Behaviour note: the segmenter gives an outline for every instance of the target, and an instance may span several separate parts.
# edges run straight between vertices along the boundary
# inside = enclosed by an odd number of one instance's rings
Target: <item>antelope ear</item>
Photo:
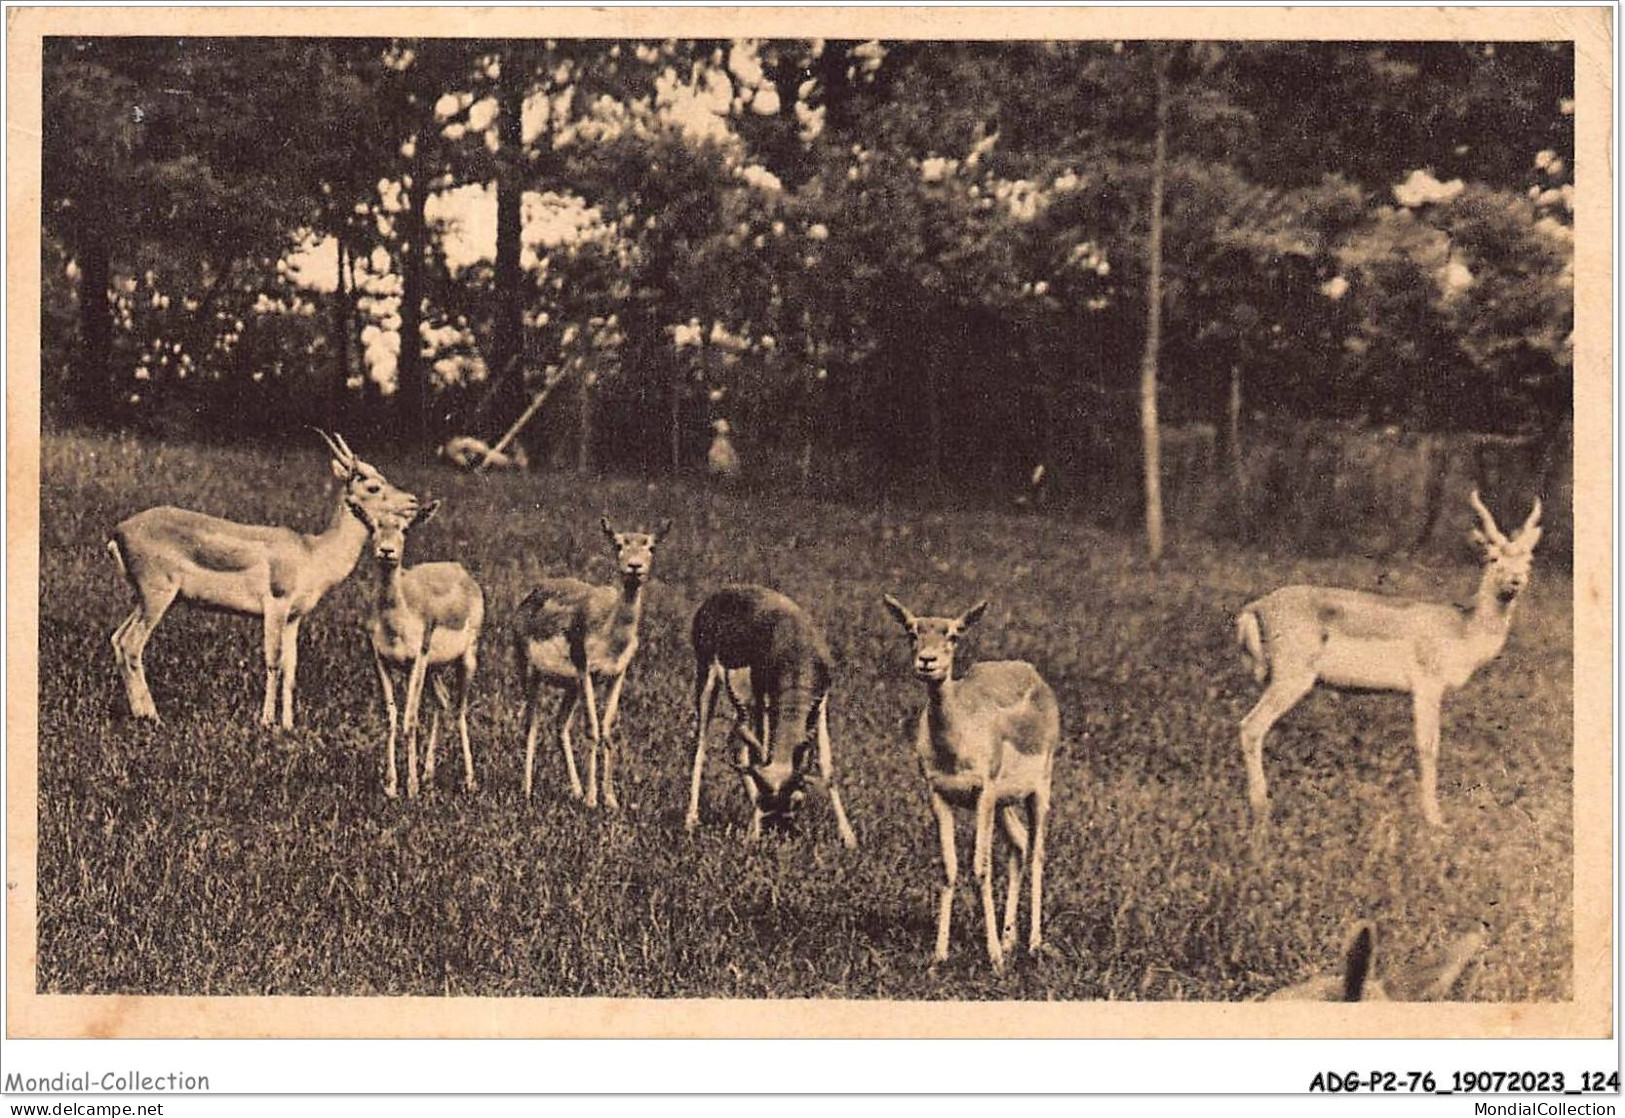
[[[330,459],[330,468],[335,478],[342,482],[348,481],[351,476],[351,471],[349,467],[336,458]]]
[[[673,522],[671,518],[666,518],[662,520],[654,534],[654,540],[657,545],[668,535],[673,526]]]
[[[1530,552],[1539,542],[1543,534],[1543,529],[1537,526],[1523,530],[1517,538],[1517,542],[1526,552]]]
[[[1543,509],[1541,500],[1537,497],[1534,501],[1531,512],[1520,530],[1519,535],[1529,532],[1537,527],[1541,518]]]
[[[441,506],[442,499],[434,499],[420,506],[415,514],[412,522],[414,526],[419,525],[433,518]]]
[[[1374,928],[1368,923],[1360,925],[1350,943],[1347,953],[1343,996],[1342,1000],[1350,1002],[1361,1001],[1366,983],[1371,976],[1375,949]]]
[[[989,606],[988,601],[983,600],[972,607],[959,617],[956,622],[956,629],[960,631],[967,629],[979,621]]]
[[[912,634],[916,631],[916,617],[892,595],[886,594],[883,598],[884,604],[905,630]]]
[[[1485,533],[1479,528],[1475,527],[1469,531],[1469,541],[1488,554],[1494,551],[1495,545]]]
[[[601,529],[604,534],[612,543],[615,542],[616,534],[607,516],[607,515],[600,516],[600,523]]]

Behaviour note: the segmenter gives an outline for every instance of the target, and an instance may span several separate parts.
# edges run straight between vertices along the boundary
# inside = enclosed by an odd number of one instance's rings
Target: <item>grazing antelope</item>
[[[332,452],[331,470],[343,487],[326,531],[314,536],[286,528],[244,524],[172,506],[154,507],[125,519],[115,527],[107,547],[136,594],[136,607],[112,635],[111,641],[133,717],[158,720],[158,713],[145,676],[143,653],[153,631],[176,599],[262,619],[266,681],[260,722],[268,727],[277,723],[277,697],[280,686],[282,728],[292,729],[299,626],[325,593],[354,570],[367,539],[366,530],[349,510],[352,504],[376,512],[415,506],[416,498],[390,484],[381,472],[355,455],[340,436],[317,431]]]
[[[1445,692],[1463,686],[1478,668],[1496,656],[1505,643],[1516,603],[1529,581],[1533,549],[1541,537],[1539,500],[1514,538],[1503,535],[1475,489],[1469,500],[1481,523],[1470,536],[1483,550],[1485,566],[1473,605],[1468,608],[1373,593],[1303,585],[1285,587],[1244,606],[1237,619],[1237,638],[1257,680],[1269,686],[1241,723],[1240,740],[1246,766],[1250,806],[1257,820],[1268,818],[1268,793],[1262,762],[1264,736],[1316,685],[1412,694],[1423,815],[1430,825],[1443,825],[1436,797],[1441,702]]]
[[[1046,830],[1055,757],[1059,741],[1059,713],[1054,693],[1032,665],[1023,661],[980,662],[955,681],[952,674],[957,640],[987,610],[984,600],[957,618],[917,617],[889,594],[884,602],[911,638],[915,673],[926,685],[928,701],[918,720],[916,748],[938,826],[945,880],[940,889],[935,961],[946,960],[958,865],[953,808],[974,810],[973,873],[982,901],[988,957],[997,971],[1015,943],[1024,860],[1030,873],[1029,953],[1042,949],[1042,892]],[[1011,847],[1002,937],[997,928],[992,869],[995,813]]]
[[[467,723],[468,694],[477,665],[477,648],[484,617],[484,598],[480,587],[459,562],[435,562],[404,568],[403,559],[406,532],[432,518],[441,504],[438,500],[411,509],[374,511],[356,502],[350,508],[369,530],[378,571],[378,592],[366,623],[389,724],[385,784],[386,796],[397,796],[397,722],[408,746],[407,797],[418,795],[417,728],[425,684],[432,670],[437,707],[433,710],[423,778],[432,785],[440,711],[450,714],[454,698],[468,792],[477,790]],[[404,674],[406,689],[404,718],[398,718],[393,672]],[[444,689],[443,673],[452,675],[454,695]]]
[[[527,724],[524,793],[531,795],[535,751],[540,730],[542,688],[549,686],[567,691],[559,712],[559,734],[573,797],[595,808],[599,801],[599,752],[603,754],[602,800],[607,808],[619,808],[613,773],[615,755],[612,734],[626,672],[638,648],[644,586],[652,567],[654,550],[672,528],[668,519],[653,533],[617,533],[605,516],[599,523],[615,554],[620,579],[619,586],[597,586],[572,578],[546,579],[519,606],[517,649],[524,683]],[[584,707],[591,740],[585,794],[577,771],[570,734],[578,705]],[[609,689],[600,718],[594,691],[595,682],[608,681]]]
[[[696,611],[690,631],[695,658],[695,753],[685,825],[691,832],[699,823],[699,800],[706,749],[706,734],[722,689],[727,691],[737,714],[731,736],[743,743],[733,763],[753,807],[746,841],[758,840],[764,819],[788,819],[798,811],[809,784],[821,783],[828,792],[841,842],[850,849],[858,846],[835,781],[828,719],[832,659],[823,636],[805,612],[787,596],[762,586],[734,585],[713,592]]]
[[[1362,923],[1356,927],[1345,953],[1344,971],[1341,975],[1320,977],[1274,992],[1266,1001],[1445,1001],[1465,969],[1484,946],[1487,937],[1480,931],[1457,937],[1451,944],[1444,958],[1430,965],[1412,968],[1391,975],[1386,982],[1379,978],[1376,964],[1376,931],[1371,923]]]

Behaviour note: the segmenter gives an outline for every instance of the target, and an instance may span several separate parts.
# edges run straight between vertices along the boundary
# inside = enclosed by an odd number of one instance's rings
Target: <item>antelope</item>
[[[627,669],[638,648],[644,585],[651,571],[654,550],[671,529],[671,520],[664,521],[653,534],[637,532],[619,533],[604,516],[599,523],[613,550],[620,577],[619,586],[597,586],[572,578],[545,579],[520,605],[516,645],[526,697],[526,749],[523,794],[531,796],[535,752],[541,725],[541,702],[544,686],[566,691],[559,713],[559,735],[573,798],[597,808],[599,800],[599,753],[603,754],[602,796],[606,808],[619,808],[613,773],[615,756],[612,734]],[[590,736],[585,793],[578,774],[570,735],[577,708],[584,707]],[[600,718],[593,685],[607,680],[609,688]]]
[[[276,726],[280,687],[282,729],[292,729],[299,625],[329,589],[347,577],[357,565],[368,534],[350,510],[352,504],[376,512],[415,505],[416,498],[390,484],[381,472],[355,455],[340,436],[317,431],[332,453],[331,470],[343,487],[325,532],[306,535],[288,528],[245,524],[171,506],[152,507],[115,525],[107,547],[134,591],[136,606],[110,639],[133,717],[160,721],[146,678],[142,654],[154,630],[176,600],[263,619],[263,648],[266,676],[260,724]]]
[[[436,452],[437,457],[461,469],[473,471],[481,467],[496,470],[523,470],[529,467],[528,457],[522,445],[514,443],[511,450],[506,452],[494,450],[478,437],[462,435],[453,437],[439,447]]]
[[[1469,500],[1480,521],[1469,537],[1482,549],[1484,568],[1473,605],[1465,607],[1366,592],[1302,585],[1285,587],[1246,605],[1237,617],[1237,639],[1257,681],[1268,687],[1240,724],[1240,741],[1247,773],[1249,801],[1255,819],[1261,822],[1268,816],[1268,792],[1262,762],[1264,740],[1271,727],[1317,685],[1411,694],[1424,819],[1432,826],[1444,825],[1436,797],[1441,704],[1445,692],[1463,686],[1478,668],[1498,655],[1506,641],[1515,606],[1529,581],[1533,549],[1540,540],[1540,500],[1513,538],[1504,535],[1474,489]]]
[[[1485,945],[1486,937],[1481,931],[1454,938],[1443,959],[1431,965],[1415,967],[1391,976],[1386,983],[1376,975],[1376,928],[1367,922],[1357,925],[1347,944],[1343,974],[1324,976],[1285,988],[1268,996],[1267,1001],[1433,1001],[1446,1000],[1466,968]]]
[[[944,880],[940,887],[935,962],[946,961],[958,868],[954,808],[969,808],[974,814],[973,873],[982,901],[987,955],[995,970],[1001,970],[1005,955],[1014,950],[1024,860],[1030,875],[1029,954],[1042,950],[1042,896],[1046,830],[1055,757],[1059,742],[1059,711],[1053,691],[1032,665],[1024,661],[978,662],[957,681],[952,675],[959,637],[982,617],[989,604],[984,600],[956,618],[916,616],[890,594],[883,601],[911,639],[915,674],[926,685],[927,701],[917,723],[916,750],[938,825]],[[1008,891],[1001,934],[997,925],[993,881],[994,815],[1011,847],[1008,859]]]
[[[711,477],[723,482],[735,482],[740,478],[741,468],[739,457],[730,437],[731,427],[727,420],[719,418],[712,423],[713,439],[707,451],[707,471]]]
[[[378,592],[366,622],[389,726],[386,754],[385,795],[397,797],[397,722],[408,746],[407,794],[410,799],[418,796],[417,729],[425,684],[432,670],[437,707],[432,711],[424,771],[424,782],[433,783],[440,712],[450,713],[454,697],[467,791],[477,791],[467,723],[468,694],[477,665],[477,646],[485,614],[482,589],[459,562],[435,562],[404,568],[403,559],[406,532],[434,517],[441,504],[438,500],[410,509],[373,511],[357,501],[350,508],[369,531],[378,571]],[[392,674],[404,674],[406,689],[404,717],[399,719]],[[454,696],[446,690],[443,676],[452,675]]]
[[[753,807],[746,842],[759,840],[764,819],[787,820],[796,814],[810,784],[821,784],[828,793],[841,843],[849,849],[858,846],[835,781],[828,718],[833,659],[821,633],[802,608],[785,595],[762,586],[734,584],[712,593],[695,612],[690,633],[695,657],[695,750],[685,827],[691,833],[699,824],[699,801],[706,751],[706,735],[722,690],[728,693],[737,714],[729,739],[741,742],[732,764]]]

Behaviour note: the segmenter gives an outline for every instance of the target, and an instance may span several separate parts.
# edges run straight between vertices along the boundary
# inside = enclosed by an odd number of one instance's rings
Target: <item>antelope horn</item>
[[[354,461],[354,455],[345,447],[341,448],[339,444],[323,430],[313,426],[309,428],[321,437],[324,442],[328,447],[334,458],[342,465],[347,467]]]
[[[758,737],[742,719],[734,726],[734,731],[750,748],[752,757],[766,757],[768,752],[765,746]]]
[[[333,434],[339,446],[350,461],[355,461],[359,460],[358,456],[351,450],[341,434],[336,431]]]
[[[1504,544],[1508,542],[1506,537],[1497,526],[1492,514],[1482,502],[1476,487],[1470,494],[1469,500],[1472,507],[1478,515],[1485,532],[1492,542],[1499,544]]]

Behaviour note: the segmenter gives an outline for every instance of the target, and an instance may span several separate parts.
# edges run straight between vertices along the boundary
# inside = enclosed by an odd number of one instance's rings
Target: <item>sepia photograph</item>
[[[9,13],[8,1035],[31,1037],[1608,1036],[1613,1016],[1611,721],[1611,23],[1607,9],[1250,11],[720,10],[318,12],[309,24],[246,9]]]

